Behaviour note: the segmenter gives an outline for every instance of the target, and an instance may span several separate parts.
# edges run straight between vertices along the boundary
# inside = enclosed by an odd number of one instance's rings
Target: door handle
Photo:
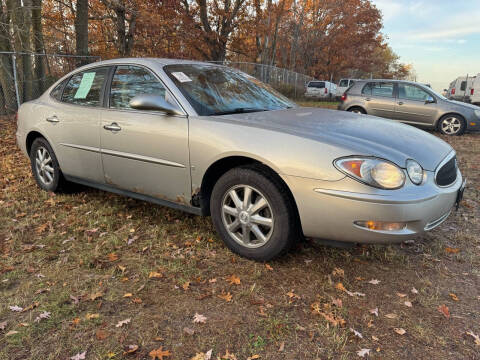
[[[46,121],[50,122],[51,123],[58,123],[60,121],[56,115],[52,115],[54,116],[48,117],[47,116]]]
[[[400,101],[399,103],[398,101],[398,105],[403,105],[404,103]]]
[[[121,127],[115,122],[113,122],[113,123],[109,125],[105,125],[103,126],[105,130],[114,131],[112,132],[120,131],[121,129]]]

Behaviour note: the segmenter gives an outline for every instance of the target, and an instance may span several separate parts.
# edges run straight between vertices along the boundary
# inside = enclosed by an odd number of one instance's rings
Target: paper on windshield
[[[188,82],[193,81],[187,75],[182,72],[172,72],[172,75],[179,81],[183,83],[184,82]]]
[[[87,96],[92,86],[95,76],[95,72],[88,72],[83,74],[80,85],[76,92],[74,96],[75,99],[85,99]]]

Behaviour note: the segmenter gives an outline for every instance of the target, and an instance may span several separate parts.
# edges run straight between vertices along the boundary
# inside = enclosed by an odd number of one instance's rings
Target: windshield
[[[180,64],[163,66],[165,71],[199,115],[218,115],[249,112],[284,109],[294,107],[294,103],[268,86],[253,77],[234,69],[205,64]]]
[[[434,94],[436,96],[443,100],[448,100],[447,98],[434,90],[432,88],[422,84],[420,84],[421,86],[422,87],[429,92]]]

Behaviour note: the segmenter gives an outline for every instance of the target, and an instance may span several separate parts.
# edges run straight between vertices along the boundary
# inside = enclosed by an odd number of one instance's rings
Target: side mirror
[[[425,99],[425,104],[434,103],[436,102],[434,98],[432,96],[428,96],[426,100]]]
[[[139,110],[146,110],[161,111],[167,114],[172,115],[183,115],[183,112],[177,107],[167,102],[163,97],[158,95],[143,94],[136,96],[130,100],[129,104],[131,108]]]

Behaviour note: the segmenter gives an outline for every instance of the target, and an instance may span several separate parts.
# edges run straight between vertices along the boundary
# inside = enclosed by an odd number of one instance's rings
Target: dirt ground
[[[250,261],[232,254],[214,233],[211,220],[92,189],[81,189],[69,194],[56,195],[40,191],[32,178],[28,161],[15,145],[15,124],[3,117],[0,126],[0,359],[201,359],[211,350],[211,359],[289,359],[358,359],[363,352],[365,359],[480,359],[480,133],[445,139],[457,150],[460,167],[469,184],[461,208],[440,226],[413,243],[391,246],[357,246],[350,248],[333,248],[311,241],[299,244],[290,254],[267,264]]]

